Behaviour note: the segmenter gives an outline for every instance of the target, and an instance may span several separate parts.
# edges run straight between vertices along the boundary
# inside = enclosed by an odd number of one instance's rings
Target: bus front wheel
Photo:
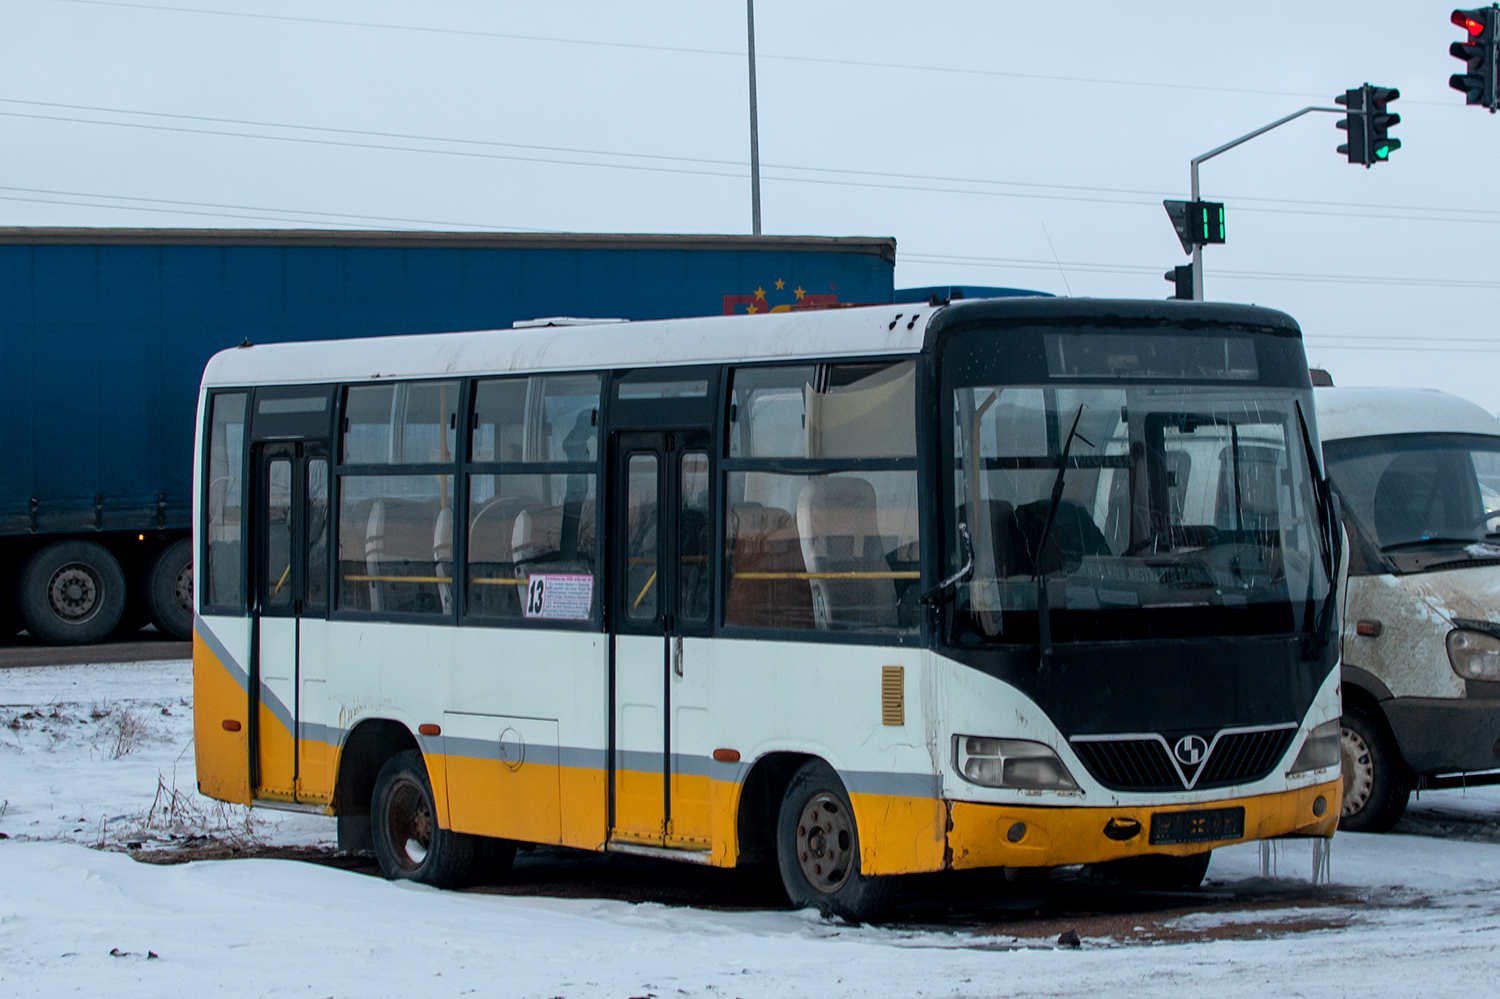
[[[385,763],[376,778],[371,805],[371,830],[375,855],[386,878],[393,880],[411,880],[441,888],[451,888],[463,885],[474,865],[476,846],[474,837],[442,829],[439,824],[426,766],[420,750],[411,749],[398,753]]]
[[[825,915],[836,915],[852,921],[866,920],[879,913],[894,895],[894,880],[888,877],[866,875],[861,872],[858,833],[849,798],[836,772],[822,760],[811,760],[799,767],[788,785],[779,810],[776,839],[778,864],[785,889],[794,908],[816,908]]]

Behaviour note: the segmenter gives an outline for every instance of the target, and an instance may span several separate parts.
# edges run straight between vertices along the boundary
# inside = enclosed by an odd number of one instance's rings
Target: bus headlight
[[[1333,766],[1339,763],[1341,744],[1341,719],[1334,719],[1315,727],[1310,731],[1289,772],[1290,775]]]
[[[1448,654],[1452,668],[1457,675],[1465,679],[1484,680],[1500,680],[1500,639],[1482,632],[1460,628],[1449,632],[1446,642]]]
[[[958,772],[969,782],[983,786],[1025,789],[1076,790],[1077,786],[1065,766],[1052,749],[1041,743],[1032,741],[959,735],[955,737],[955,761]]]

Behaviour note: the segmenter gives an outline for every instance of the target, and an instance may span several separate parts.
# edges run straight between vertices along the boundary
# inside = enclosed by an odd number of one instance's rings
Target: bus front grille
[[[1203,758],[1193,766],[1174,761],[1167,740],[1158,734],[1078,737],[1071,741],[1074,750],[1092,776],[1110,790],[1142,792],[1213,788],[1256,782],[1269,774],[1286,752],[1298,729],[1294,724],[1254,730],[1236,730],[1215,734]]]
[[[1222,735],[1217,739],[1194,784],[1197,788],[1216,787],[1251,782],[1265,777],[1274,767],[1286,751],[1297,729],[1290,727],[1278,729]]]
[[[1076,741],[1073,747],[1089,771],[1100,783],[1113,790],[1148,791],[1179,790],[1184,784],[1170,760],[1166,746],[1159,738],[1137,738],[1102,741]]]

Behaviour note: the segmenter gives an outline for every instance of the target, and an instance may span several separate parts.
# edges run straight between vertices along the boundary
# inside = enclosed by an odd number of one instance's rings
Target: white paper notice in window
[[[586,574],[534,574],[529,577],[525,605],[525,618],[561,620],[586,620],[590,617],[592,600],[593,576]]]

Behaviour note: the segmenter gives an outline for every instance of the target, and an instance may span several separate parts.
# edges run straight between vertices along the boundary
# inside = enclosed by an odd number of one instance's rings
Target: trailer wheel
[[[181,640],[190,640],[192,635],[194,603],[192,571],[193,567],[193,555],[191,539],[183,538],[163,549],[152,562],[146,574],[147,584],[146,595],[150,618],[158,631]]]
[[[827,915],[836,915],[852,921],[863,921],[879,913],[895,895],[895,879],[862,874],[858,836],[854,815],[846,792],[836,772],[824,761],[813,759],[803,764],[793,775],[782,800],[778,817],[776,842],[778,865],[787,894],[794,908],[815,908]]]
[[[419,750],[412,749],[400,752],[387,761],[376,778],[371,805],[371,828],[374,852],[385,877],[392,880],[412,880],[440,888],[455,888],[465,883],[475,866],[476,843],[473,837],[442,829],[437,822],[434,800],[423,756]]]
[[[125,605],[125,578],[119,563],[109,551],[96,543],[83,541],[64,541],[49,545],[32,556],[21,573],[19,592],[21,610],[27,629],[34,637],[55,645],[76,645],[97,642],[109,635],[120,621]]]
[[[1341,723],[1341,762],[1343,785],[1343,802],[1339,826],[1343,830],[1365,832],[1386,832],[1399,820],[1408,805],[1411,784],[1406,767],[1393,740],[1380,720],[1360,704],[1345,704]]]

